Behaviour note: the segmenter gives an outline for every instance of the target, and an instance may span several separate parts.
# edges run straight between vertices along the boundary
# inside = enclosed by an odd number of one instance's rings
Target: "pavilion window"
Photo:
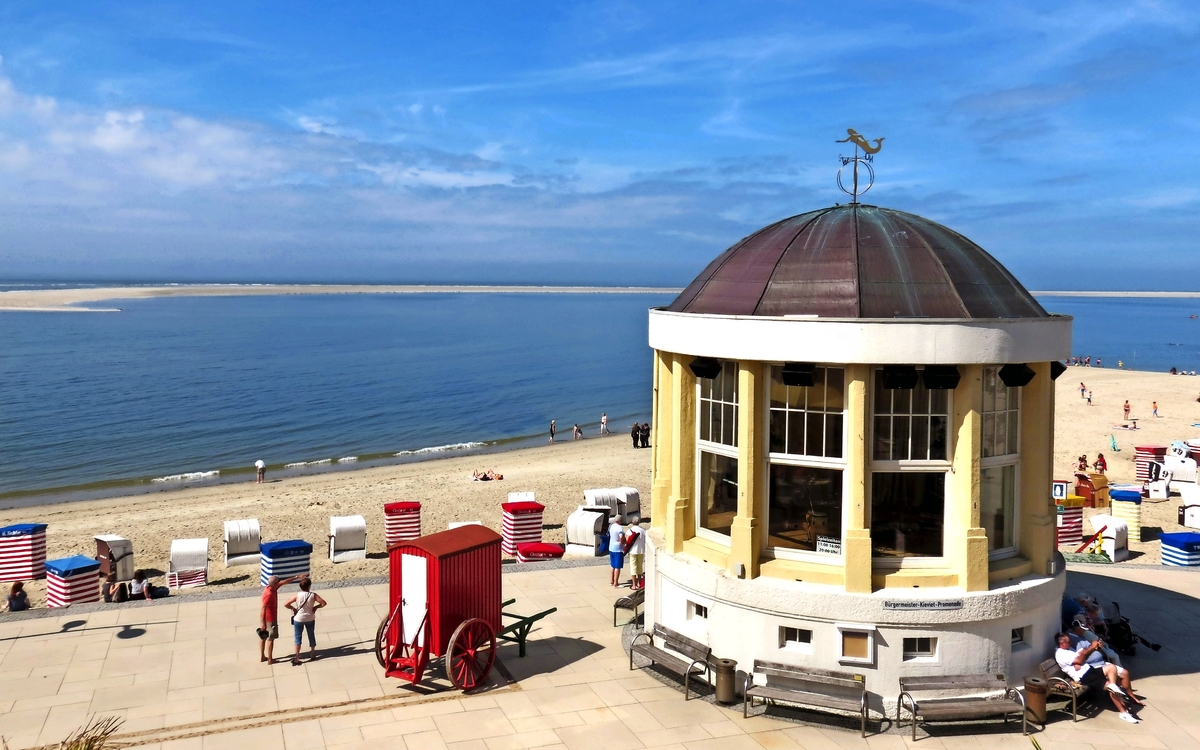
[[[842,542],[845,453],[844,440],[844,369],[818,366],[813,368],[813,386],[787,386],[783,380],[783,367],[774,366],[770,385],[770,461],[767,523],[768,547],[785,554],[792,551],[840,554]]]
[[[697,463],[698,499],[696,512],[698,536],[719,535],[718,540],[727,542],[737,509],[738,475],[737,442],[738,414],[738,362],[725,360],[715,378],[698,380],[698,459]]]
[[[942,389],[927,389],[920,378],[912,389],[888,389],[884,387],[882,371],[876,370],[873,394],[871,502],[870,520],[873,555],[878,558],[901,560],[906,558],[943,557],[944,542],[949,444],[950,392]]]
[[[990,558],[996,559],[1016,554],[1017,538],[1017,504],[1019,473],[1019,389],[1006,386],[998,376],[999,368],[990,367],[983,370],[983,396],[981,450],[980,521],[987,533]]]

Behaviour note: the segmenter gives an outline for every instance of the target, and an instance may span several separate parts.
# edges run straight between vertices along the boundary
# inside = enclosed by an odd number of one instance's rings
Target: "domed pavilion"
[[[876,709],[894,706],[901,675],[1004,673],[1013,685],[1036,671],[1058,627],[1065,573],[1055,546],[1055,508],[1051,497],[1054,413],[1054,382],[1071,345],[1071,318],[1049,314],[996,259],[964,236],[925,218],[898,211],[854,203],[805,213],[762,228],[719,255],[669,306],[649,312],[649,342],[655,353],[653,473],[645,622],[664,625],[711,646],[714,657],[736,659],[744,671],[757,659],[863,674]]]

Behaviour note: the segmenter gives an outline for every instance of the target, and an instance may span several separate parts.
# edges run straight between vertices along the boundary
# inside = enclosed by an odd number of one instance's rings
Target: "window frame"
[[[697,377],[695,389],[697,410],[694,422],[694,436],[696,449],[694,465],[694,525],[695,537],[724,546],[731,546],[732,542],[731,536],[705,528],[701,526],[701,468],[703,463],[700,454],[706,452],[732,459],[738,462],[738,482],[739,490],[744,469],[740,462],[736,425],[740,423],[740,392],[737,387],[736,379],[740,379],[740,362],[736,360],[720,360],[722,364],[730,362],[734,365],[735,375],[735,395],[734,410],[735,418],[734,445],[714,442],[700,438],[702,420],[700,409],[702,402],[712,400],[703,398],[703,379]]]
[[[761,396],[766,405],[760,426],[766,436],[767,458],[763,465],[762,486],[766,488],[758,514],[764,531],[761,542],[762,554],[767,558],[832,565],[844,565],[845,553],[845,532],[849,524],[849,505],[846,501],[849,492],[848,461],[847,396],[848,387],[846,365],[815,363],[817,367],[841,369],[843,374],[841,458],[770,452],[771,411],[771,391],[774,368],[786,363],[764,363],[764,367],[770,368],[763,384]],[[780,465],[841,471],[842,487],[841,533],[839,539],[840,550],[837,554],[772,546],[770,542],[770,473],[772,465]],[[824,414],[836,413],[823,410]]]
[[[1021,436],[1023,388],[1003,386],[1011,391],[1010,396],[1015,394],[1016,405],[1001,412],[997,411],[986,412],[986,402],[981,394],[982,405],[980,411],[981,434],[980,455],[980,472],[986,469],[1014,466],[1013,491],[1013,511],[1011,521],[1013,533],[1013,542],[1010,546],[989,551],[989,562],[1018,556],[1020,548],[1021,448]],[[1016,431],[1015,452],[995,456],[983,457],[983,447],[982,426],[985,414],[1006,414],[1010,411],[1016,411]],[[998,383],[1000,366],[985,366],[981,374],[981,389],[985,388],[984,381],[989,370],[995,371]],[[981,517],[979,523],[983,526],[982,501],[980,507]],[[980,487],[982,493],[982,475]]]
[[[933,635],[931,636],[905,636],[901,638],[902,663],[936,663],[940,661],[941,646],[939,636]],[[921,640],[928,641],[931,648],[929,652],[908,649],[905,641],[916,641],[918,646]]]
[[[865,488],[868,533],[873,529],[873,476],[877,473],[944,473],[942,555],[935,557],[912,557],[896,558],[875,556],[872,549],[872,567],[884,569],[925,569],[944,568],[950,563],[946,553],[948,546],[949,510],[954,500],[954,484],[952,480],[952,467],[956,446],[956,431],[954,427],[954,390],[946,389],[947,403],[947,434],[946,459],[928,460],[878,460],[874,458],[876,403],[875,405],[876,380],[882,377],[883,367],[874,365],[870,367],[871,375],[868,408],[868,426],[865,437],[864,453],[866,467]]]

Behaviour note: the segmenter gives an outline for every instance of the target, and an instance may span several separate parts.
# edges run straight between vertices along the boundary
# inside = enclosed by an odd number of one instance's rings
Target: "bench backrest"
[[[1041,662],[1040,666],[1040,670],[1044,679],[1049,680],[1053,678],[1060,678],[1072,681],[1063,671],[1054,657]]]
[[[863,675],[853,673],[801,667],[774,662],[759,660],[755,660],[753,671],[768,677],[782,678],[794,683],[800,683],[803,689],[813,692],[828,692],[830,687],[857,692],[865,692],[865,679]]]
[[[972,674],[968,675],[927,676],[902,677],[899,681],[901,691],[910,693],[920,691],[986,691],[1005,690],[1008,686],[1004,674]]]
[[[660,624],[654,624],[653,636],[662,640],[665,648],[682,654],[693,660],[707,662],[711,654],[711,648]]]

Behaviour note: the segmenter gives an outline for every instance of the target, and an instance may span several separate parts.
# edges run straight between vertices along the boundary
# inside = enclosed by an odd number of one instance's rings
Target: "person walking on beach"
[[[608,421],[606,413],[602,412],[602,415],[600,421],[600,435],[606,435],[611,434],[608,428]]]
[[[318,594],[310,591],[311,585],[311,578],[304,577],[299,584],[301,590],[283,605],[293,612],[292,621],[294,629],[294,655],[291,662],[293,666],[299,666],[302,635],[306,630],[310,647],[310,661],[316,660],[315,643],[315,611],[328,605]]]
[[[1107,463],[1102,453],[1098,453],[1095,461],[1093,467],[1096,473],[1105,474],[1107,469]]]
[[[1080,385],[1080,391],[1081,399],[1086,398],[1086,388],[1085,384],[1081,380]]]
[[[621,570],[624,565],[624,534],[622,517],[618,514],[614,516],[608,528],[610,565],[611,569],[610,582],[613,587],[618,587]]]
[[[640,424],[635,422],[631,429],[631,436],[633,448],[635,449],[639,448],[640,428]]]
[[[650,427],[649,423],[642,423],[640,431],[640,440],[642,448],[649,448],[650,431]]]
[[[1158,408],[1157,403],[1155,400],[1152,404],[1152,413],[1154,418],[1158,418]]]
[[[1092,406],[1092,392],[1090,389],[1087,393],[1086,401],[1088,406]]]
[[[256,474],[256,483],[264,483],[266,466],[265,462],[261,458],[255,462]]]
[[[271,575],[262,594],[260,610],[260,627],[257,632],[260,642],[260,662],[265,662],[269,664],[273,663],[273,646],[279,635],[278,622],[278,590],[283,586],[300,580],[303,576],[295,576],[284,579]]]
[[[1125,400],[1123,405],[1124,417],[1125,420],[1128,420],[1130,416],[1130,412],[1131,408],[1128,400]]]
[[[550,423],[550,429],[549,427],[550,435],[549,442],[552,443],[554,442],[556,429],[556,422],[552,419]]]

